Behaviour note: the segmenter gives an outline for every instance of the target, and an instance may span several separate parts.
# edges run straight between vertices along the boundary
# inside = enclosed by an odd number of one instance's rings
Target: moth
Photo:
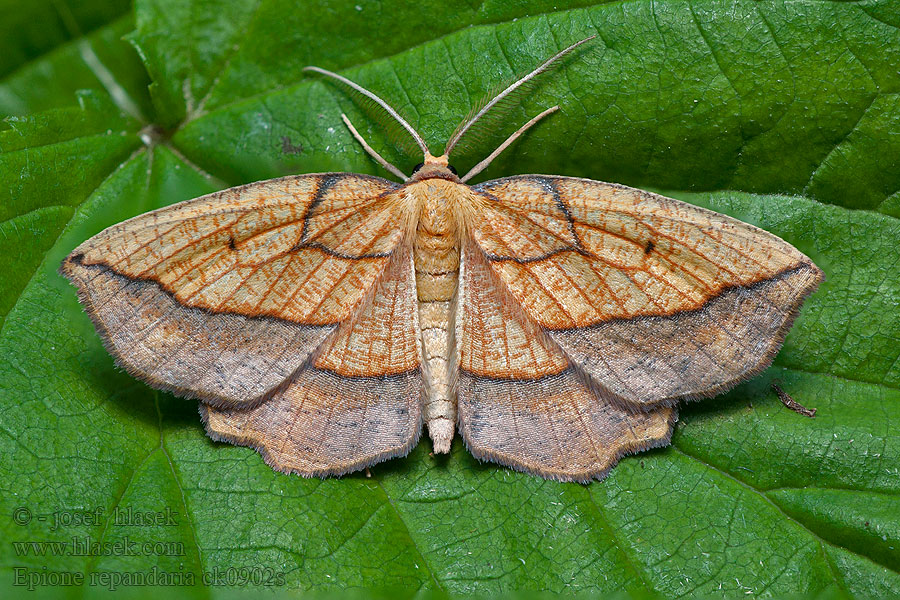
[[[448,158],[461,137],[501,100],[587,40],[583,40],[557,54],[495,97],[456,130],[440,156],[433,156],[420,135],[380,97],[335,73],[309,67],[352,88],[380,106],[414,138],[425,159],[409,177],[374,151],[343,114],[343,121],[369,154],[403,183],[352,173],[303,174],[238,186],[141,215],[104,230],[77,247],[62,263],[61,272],[72,281],[105,346],[121,367],[151,386],[197,400],[207,433],[214,439],[254,447],[275,470],[308,476],[341,475],[411,451],[426,426],[436,453],[448,453],[457,428],[472,455],[549,479],[584,482],[603,478],[622,455],[668,444],[680,401],[715,396],[768,367],[807,296],[824,276],[808,257],[778,237],[741,221],[669,198],[617,184],[553,175],[517,175],[470,186],[465,183],[555,106],[531,119],[467,174],[459,178]]]

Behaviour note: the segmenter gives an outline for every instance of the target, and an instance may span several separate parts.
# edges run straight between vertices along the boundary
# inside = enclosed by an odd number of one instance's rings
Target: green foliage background
[[[194,574],[232,567],[269,567],[284,574],[285,590],[367,586],[453,592],[489,592],[516,589],[626,591],[662,594],[880,596],[900,594],[900,53],[900,4],[897,0],[827,1],[628,0],[605,3],[571,0],[383,3],[360,0],[292,4],[281,0],[138,0],[133,7],[122,1],[1,0],[0,15],[0,150],[0,564],[3,586],[12,583],[15,567],[89,572],[163,570]],[[381,174],[344,129],[338,115],[345,110],[371,142],[407,171],[421,158],[393,148],[379,125],[339,89],[300,72],[308,63],[337,70],[386,97],[438,149],[478,98],[571,42],[596,32],[600,39],[556,71],[454,162],[461,170],[471,166],[528,117],[557,102],[562,108],[497,160],[482,179],[529,172],[583,176],[654,189],[761,225],[800,248],[823,268],[829,278],[807,304],[771,370],[723,397],[685,407],[670,448],[624,459],[606,481],[586,486],[545,481],[475,461],[457,439],[450,457],[432,458],[427,440],[407,457],[376,466],[370,479],[360,475],[322,481],[275,474],[253,450],[212,443],[204,434],[194,403],[156,392],[116,370],[57,267],[62,257],[91,234],[135,214],[225,187],[285,174],[334,170]],[[22,556],[11,541],[68,540],[87,535],[95,541],[182,541],[185,556]],[[114,507],[179,512],[175,527],[122,527],[109,522],[52,530],[50,521],[18,526],[11,516],[22,505],[35,514]],[[776,377],[794,398],[819,410],[812,420],[784,409],[768,386]],[[230,588],[197,588],[197,597],[219,596]]]

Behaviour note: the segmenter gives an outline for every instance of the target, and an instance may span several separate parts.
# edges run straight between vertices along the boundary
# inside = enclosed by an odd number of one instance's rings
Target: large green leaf
[[[0,552],[4,584],[47,570],[94,574],[92,591],[112,586],[114,574],[152,571],[188,579],[244,567],[284,589],[363,586],[456,592],[522,588],[683,594],[877,596],[900,594],[900,164],[900,2],[641,0],[589,5],[584,2],[417,2],[401,9],[363,0],[297,6],[281,1],[198,2],[138,0],[134,15],[108,21],[87,38],[65,39],[52,56],[41,56],[22,42],[6,72],[91,69],[77,49],[88,41],[115,44],[126,30],[143,63],[96,51],[104,77],[44,78],[55,100],[31,99],[25,108],[59,106],[68,94],[72,107],[14,118],[0,135],[0,395],[0,530],[7,541]],[[126,217],[231,185],[290,173],[336,170],[381,174],[344,129],[338,115],[345,111],[375,147],[407,170],[421,158],[393,147],[379,123],[339,88],[302,73],[308,63],[338,70],[388,98],[437,149],[480,96],[574,40],[596,33],[600,39],[563,64],[454,160],[460,169],[473,165],[529,116],[557,102],[562,108],[500,157],[483,178],[530,172],[577,175],[657,189],[767,228],[814,258],[829,278],[807,304],[771,369],[725,396],[684,408],[671,447],[624,459],[605,481],[586,486],[546,481],[473,460],[457,438],[450,457],[431,457],[427,440],[409,455],[344,479],[310,480],[274,473],[253,450],[212,442],[204,435],[195,403],[156,392],[115,369],[69,286],[55,271],[62,257],[85,238]],[[147,555],[35,556],[36,547],[12,542],[70,541],[87,535],[94,541],[173,542]],[[115,508],[176,513],[168,526],[126,526],[109,519]],[[768,385],[775,379],[800,402],[819,409],[813,420],[785,409]],[[70,515],[99,510],[100,520],[54,528],[54,510]],[[215,596],[222,587],[200,588],[194,594]]]

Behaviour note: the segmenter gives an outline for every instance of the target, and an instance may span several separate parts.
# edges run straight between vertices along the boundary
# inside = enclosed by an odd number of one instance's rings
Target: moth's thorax
[[[456,231],[454,219],[468,189],[465,185],[435,178],[417,182],[409,186],[408,193],[413,198],[418,220],[418,229],[429,233],[440,234],[448,234]]]

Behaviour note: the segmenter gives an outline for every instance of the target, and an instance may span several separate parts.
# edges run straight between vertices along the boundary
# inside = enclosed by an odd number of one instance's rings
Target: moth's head
[[[458,183],[461,181],[455,168],[449,164],[449,158],[447,154],[436,157],[426,151],[423,162],[414,167],[412,174],[407,180],[409,182],[420,181],[426,179],[440,178]]]
[[[424,160],[414,168],[412,175],[406,176],[402,171],[379,155],[362,137],[344,114],[340,115],[352,134],[363,147],[381,166],[406,182],[420,181],[425,179],[440,178],[459,183],[464,183],[485,169],[490,162],[522,134],[541,119],[560,108],[556,106],[547,109],[531,119],[510,136],[492,153],[460,178],[454,168],[449,165],[449,156],[458,142],[482,116],[522,85],[546,70],[553,64],[583,44],[595,38],[596,35],[582,40],[566,48],[547,60],[528,74],[520,78],[498,94],[459,126],[449,140],[442,155],[436,157],[431,154],[421,135],[386,102],[370,91],[338,74],[316,67],[305,67],[304,71],[313,71],[330,77],[349,87],[374,102],[383,109],[409,133],[423,152]]]

